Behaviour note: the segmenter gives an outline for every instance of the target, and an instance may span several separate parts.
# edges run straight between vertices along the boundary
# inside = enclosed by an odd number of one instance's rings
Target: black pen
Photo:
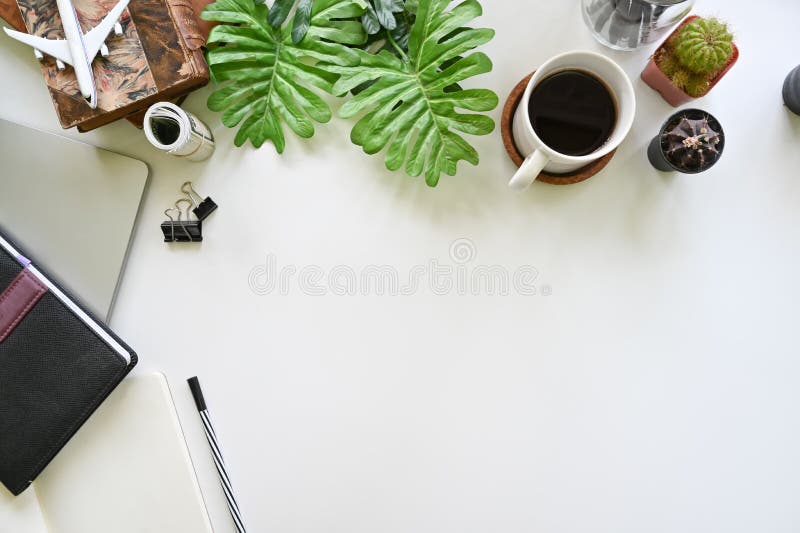
[[[187,380],[202,420],[207,440],[211,449],[215,464],[226,498],[229,510],[237,529],[238,533],[245,533],[246,531],[237,502],[233,493],[232,487],[218,443],[215,431],[209,415],[208,409],[197,377],[193,377]]]

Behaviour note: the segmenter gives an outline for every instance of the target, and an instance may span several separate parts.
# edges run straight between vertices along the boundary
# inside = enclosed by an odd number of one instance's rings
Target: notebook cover
[[[126,378],[37,479],[33,486],[50,533],[214,533],[184,435],[166,378],[161,374],[140,375]],[[190,419],[193,426],[202,426],[196,413]]]
[[[201,48],[205,41],[198,26],[191,0],[132,0],[120,19],[123,30],[122,36],[110,35],[108,40],[109,56],[104,58],[98,54],[92,64],[98,95],[98,107],[92,110],[82,98],[72,68],[58,71],[54,59],[46,56],[42,64],[42,70],[61,124],[64,129],[77,126],[80,131],[87,131],[140,112],[156,102],[176,98],[206,84],[209,79],[209,72]],[[64,36],[56,4],[53,0],[16,0],[28,33],[59,40]],[[118,0],[73,0],[83,31],[87,31],[100,21]]]
[[[3,324],[0,345],[0,481],[15,495],[22,493],[133,367],[137,362],[136,354],[105,326],[104,330],[130,354],[130,364],[50,291],[46,290],[8,327],[9,300],[9,288],[20,280],[23,264],[0,246],[0,320]],[[82,306],[63,287],[58,288],[99,324],[104,324]],[[43,272],[52,282],[52,277]]]

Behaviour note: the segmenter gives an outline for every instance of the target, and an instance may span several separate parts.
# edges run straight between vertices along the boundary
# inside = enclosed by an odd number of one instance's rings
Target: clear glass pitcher
[[[657,41],[673,26],[687,15],[691,10],[694,0],[582,0],[582,13],[585,22],[597,40],[608,47],[618,50],[634,50],[642,45]]]

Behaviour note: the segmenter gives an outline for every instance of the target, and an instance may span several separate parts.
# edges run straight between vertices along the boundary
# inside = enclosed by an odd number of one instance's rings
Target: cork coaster
[[[501,119],[501,131],[504,145],[510,157],[517,166],[521,166],[525,158],[519,151],[515,144],[513,136],[512,123],[515,113],[530,80],[534,73],[531,73],[516,85],[509,96],[504,107]],[[581,182],[595,175],[605,167],[614,155],[616,149],[603,157],[571,173],[565,174],[555,174],[543,172],[538,176],[537,181],[557,185],[567,185]]]

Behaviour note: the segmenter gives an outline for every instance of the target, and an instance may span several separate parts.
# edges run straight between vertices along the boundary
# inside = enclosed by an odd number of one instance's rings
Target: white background
[[[141,355],[138,373],[161,369],[170,377],[218,533],[232,531],[183,380],[198,374],[206,390],[246,520],[253,532],[365,533],[606,532],[794,532],[800,530],[800,369],[797,322],[800,261],[800,119],[781,106],[781,81],[797,63],[797,0],[747,1],[700,0],[695,12],[721,15],[732,23],[741,52],[739,63],[699,106],[719,117],[727,133],[725,156],[715,168],[699,176],[660,174],[648,165],[644,148],[673,109],[637,78],[654,46],[632,53],[612,52],[595,43],[581,20],[577,1],[487,0],[480,24],[498,30],[485,50],[495,62],[494,72],[468,84],[493,88],[503,99],[518,80],[555,53],[581,48],[604,52],[619,62],[633,78],[640,106],[631,134],[604,172],[585,183],[564,187],[537,184],[524,194],[512,194],[505,184],[513,171],[498,134],[474,140],[482,160],[430,190],[422,181],[386,171],[381,157],[367,157],[348,141],[349,122],[335,119],[308,142],[291,136],[282,158],[272,147],[233,149],[233,136],[205,106],[208,88],[193,95],[185,106],[212,126],[219,148],[208,164],[192,164],[155,152],[138,131],[123,121],[87,135],[67,134],[148,161],[151,181],[112,325]],[[533,265],[551,296],[436,296],[426,289],[413,296],[306,296],[295,287],[289,295],[256,296],[248,286],[248,273],[273,253],[279,265],[394,265],[402,273],[433,258],[448,264],[450,244],[461,237],[476,243],[476,264]],[[37,64],[28,48],[0,38],[0,117],[52,131],[60,131]],[[221,205],[207,222],[202,246],[164,245],[158,226],[186,178]],[[25,501],[19,501],[8,531],[25,532]]]

